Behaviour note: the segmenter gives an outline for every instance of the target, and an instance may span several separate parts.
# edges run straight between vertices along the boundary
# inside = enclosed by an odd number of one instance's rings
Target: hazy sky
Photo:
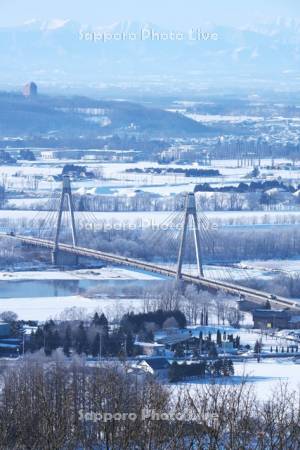
[[[185,29],[194,26],[201,26],[204,22],[209,21],[219,24],[243,25],[273,18],[280,16],[287,17],[300,18],[300,0],[173,0],[48,0],[0,0],[1,13],[0,18],[0,26],[20,24],[31,19],[38,19],[47,20],[55,18],[71,19],[86,24],[108,24],[116,21],[129,19],[153,22],[160,25]]]

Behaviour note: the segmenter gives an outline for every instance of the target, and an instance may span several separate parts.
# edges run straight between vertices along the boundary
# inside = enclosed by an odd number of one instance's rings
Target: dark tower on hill
[[[33,97],[37,96],[38,92],[38,89],[36,83],[32,82],[30,82],[25,85],[23,89],[23,95],[26,97]]]

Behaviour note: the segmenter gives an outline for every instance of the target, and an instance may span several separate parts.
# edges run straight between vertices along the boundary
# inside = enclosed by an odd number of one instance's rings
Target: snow
[[[278,272],[278,271],[286,273],[299,273],[300,269],[300,259],[295,258],[295,259],[286,260],[284,259],[256,260],[258,261],[242,261],[240,266],[244,266],[248,268],[253,268],[262,270]]]
[[[56,270],[38,271],[25,271],[15,272],[4,271],[0,272],[0,281],[40,280],[81,280],[79,279],[96,280],[148,280],[157,279],[157,277],[141,272],[108,266],[100,269],[87,269],[68,271],[69,270],[61,271]]]
[[[288,383],[289,389],[292,390],[298,390],[300,387],[300,365],[295,363],[291,357],[286,359],[269,359],[261,360],[260,364],[255,361],[251,361],[243,363],[234,363],[235,373],[235,377],[233,378],[246,376],[248,381],[252,383],[259,399],[265,400],[271,397],[273,392],[277,391],[279,383]]]
[[[173,386],[174,392],[183,386],[188,387],[192,395],[197,393],[197,386],[208,384],[212,382],[225,385],[230,385],[239,384],[245,381],[251,383],[254,391],[260,401],[265,401],[271,398],[275,392],[279,389],[280,385],[287,383],[290,390],[295,391],[300,389],[300,365],[295,363],[292,358],[278,359],[265,359],[258,363],[256,360],[251,360],[243,362],[235,362],[234,367],[235,373],[234,377],[214,379],[211,381],[207,379],[202,380],[200,379],[190,383],[180,384]]]
[[[265,119],[263,117],[251,116],[239,115],[241,116],[227,115],[222,115],[202,114],[185,113],[184,115],[198,122],[212,123],[227,122],[233,123],[254,122],[261,122]]]
[[[36,320],[42,322],[51,318],[56,318],[67,308],[77,307],[78,308],[84,308],[86,312],[92,314],[96,311],[100,311],[109,315],[114,311],[131,310],[136,311],[142,309],[142,300],[138,299],[128,299],[124,298],[120,299],[105,298],[97,299],[86,298],[82,296],[79,295],[75,296],[47,297],[41,297],[29,298],[31,297],[18,298],[0,299],[0,312],[7,311],[9,310],[15,312],[20,320]]]
[[[47,30],[47,31],[60,29],[70,22],[70,20],[69,19],[63,20],[65,19],[53,19],[48,22],[44,23],[42,26],[42,30]]]
[[[227,378],[214,379],[214,382],[221,384],[238,384],[245,380],[252,385],[257,395],[260,400],[265,400],[271,397],[273,391],[277,390],[280,383],[288,383],[289,390],[296,390],[300,388],[300,364],[296,364],[293,357],[287,357],[283,358],[262,358],[259,363],[253,358],[242,361],[234,361],[235,376]],[[217,325],[211,325],[207,326],[202,326],[190,327],[193,336],[198,336],[201,329],[205,338],[210,332],[214,339],[217,330],[224,331],[228,334],[239,335],[241,339],[241,345],[249,344],[253,348],[256,341],[261,341],[263,353],[270,355],[270,348],[272,345],[274,350],[277,345],[280,349],[283,346],[292,345],[293,341],[285,339],[287,334],[281,332],[274,336],[269,336],[260,332],[260,330],[246,329],[235,329],[227,326]],[[193,393],[195,386],[210,383],[208,379],[202,380],[198,379],[191,383],[185,383]],[[166,332],[161,332],[156,335],[161,336]],[[188,334],[188,330],[184,333]],[[183,386],[179,384],[177,387]]]
[[[117,298],[111,298],[103,296],[100,298],[87,298],[81,295],[59,296],[48,297],[45,291],[45,296],[39,297],[30,296],[30,292],[24,292],[24,297],[20,298],[0,298],[0,313],[4,311],[11,310],[18,314],[18,319],[44,321],[48,319],[57,317],[65,308],[76,307],[85,308],[87,313],[92,313],[96,310],[103,311],[114,316],[124,310],[130,310],[137,311],[142,309],[143,304],[143,300],[139,299]],[[58,281],[63,280],[116,280],[116,282],[123,280],[151,280],[158,279],[154,276],[136,271],[131,271],[124,269],[112,267],[106,267],[99,269],[89,269],[69,271],[62,271],[52,270],[44,271],[0,272],[0,288],[1,286],[1,281],[25,281],[54,280]]]

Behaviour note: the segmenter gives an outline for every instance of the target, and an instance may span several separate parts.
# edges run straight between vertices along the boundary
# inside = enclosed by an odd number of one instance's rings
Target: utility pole
[[[102,360],[102,328],[99,333],[99,362],[103,361]]]

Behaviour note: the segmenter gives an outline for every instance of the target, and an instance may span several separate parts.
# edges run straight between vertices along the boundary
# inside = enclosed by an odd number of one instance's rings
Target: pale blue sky
[[[207,21],[222,24],[242,25],[275,18],[279,16],[287,17],[300,18],[300,0],[173,0],[48,0],[0,0],[0,26],[11,25],[17,25],[32,19],[48,20],[55,18],[71,19],[82,23],[95,25],[100,24],[107,24],[122,20],[130,20],[147,21],[161,25],[184,29],[194,26],[199,26]]]

